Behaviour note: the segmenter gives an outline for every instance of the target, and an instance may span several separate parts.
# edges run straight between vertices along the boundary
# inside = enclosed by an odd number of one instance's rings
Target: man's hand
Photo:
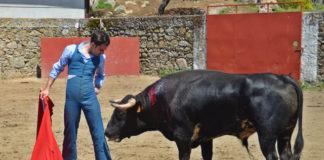
[[[95,88],[95,92],[97,96],[100,92],[100,89],[96,87]]]
[[[40,91],[40,95],[38,95],[42,98],[49,95],[49,88],[44,88],[46,89],[41,89]]]
[[[40,92],[39,96],[42,98],[49,95],[49,92],[50,88],[54,82],[56,80],[54,78],[50,77],[49,77],[46,85],[45,88],[40,90]]]

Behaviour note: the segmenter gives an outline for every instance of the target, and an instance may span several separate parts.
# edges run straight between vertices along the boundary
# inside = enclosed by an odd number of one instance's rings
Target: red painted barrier
[[[118,75],[139,75],[139,37],[110,37],[111,42],[107,50],[105,51],[106,59],[105,71],[107,76]],[[73,38],[41,38],[41,73],[42,77],[48,77],[48,76],[52,69],[53,64],[57,62],[62,54],[66,46],[72,44],[78,44],[86,40],[90,40],[90,37],[77,37]],[[64,70],[59,77],[67,77],[67,65]]]
[[[207,69],[216,70],[232,73],[257,73],[270,72],[280,74],[291,74],[298,82],[300,78],[300,62],[301,54],[298,50],[301,46],[301,22],[302,12],[289,12],[285,13],[239,14],[207,15]],[[297,46],[294,46],[295,42]]]

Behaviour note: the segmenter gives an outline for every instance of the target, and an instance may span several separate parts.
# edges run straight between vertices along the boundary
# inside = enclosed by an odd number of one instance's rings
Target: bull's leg
[[[165,8],[168,4],[170,0],[163,0],[160,5],[158,11],[158,15],[163,15]]]
[[[188,160],[190,159],[191,149],[190,141],[189,143],[186,141],[176,141],[177,146],[179,153],[179,160]]]
[[[176,142],[179,153],[179,160],[188,160],[190,159],[191,147],[191,140],[189,135],[188,132],[184,131],[186,130],[182,128],[179,128],[175,130],[174,135],[175,142]]]
[[[278,145],[278,150],[280,157],[281,160],[290,160],[292,156],[291,146],[290,142],[291,138],[291,134],[288,135],[284,136],[282,136],[278,137],[278,142],[277,147]]]
[[[213,142],[214,141],[210,140],[206,142],[204,142],[201,144],[201,148],[202,156],[204,160],[211,160],[212,158],[212,150]]]
[[[276,153],[275,145],[276,139],[275,137],[266,135],[258,134],[261,150],[266,159],[267,160],[277,160],[278,158],[277,154]]]

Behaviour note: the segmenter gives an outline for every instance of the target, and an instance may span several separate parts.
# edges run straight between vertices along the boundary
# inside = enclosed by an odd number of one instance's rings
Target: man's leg
[[[64,126],[65,124],[64,134],[63,149],[62,153],[64,160],[75,160],[77,159],[76,142],[77,136],[77,132],[79,125],[81,108],[78,102],[71,100],[66,100],[64,112]]]
[[[86,103],[88,104],[83,106],[83,110],[87,121],[92,138],[94,146],[96,160],[111,160],[111,156],[110,153],[104,134],[104,129],[101,116],[100,106],[98,101],[96,97],[91,103]]]

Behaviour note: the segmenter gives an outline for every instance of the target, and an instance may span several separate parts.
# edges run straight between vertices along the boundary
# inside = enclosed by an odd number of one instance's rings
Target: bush
[[[107,0],[100,0],[96,8],[94,9],[111,9],[114,7],[110,4],[105,4],[105,1]]]
[[[286,9],[295,8],[300,8],[300,3],[291,3],[289,4],[280,4],[279,6]],[[301,0],[302,3],[303,1],[303,10],[312,10],[312,6],[311,2],[313,1],[310,0]],[[278,0],[278,2],[296,2],[296,0]]]

